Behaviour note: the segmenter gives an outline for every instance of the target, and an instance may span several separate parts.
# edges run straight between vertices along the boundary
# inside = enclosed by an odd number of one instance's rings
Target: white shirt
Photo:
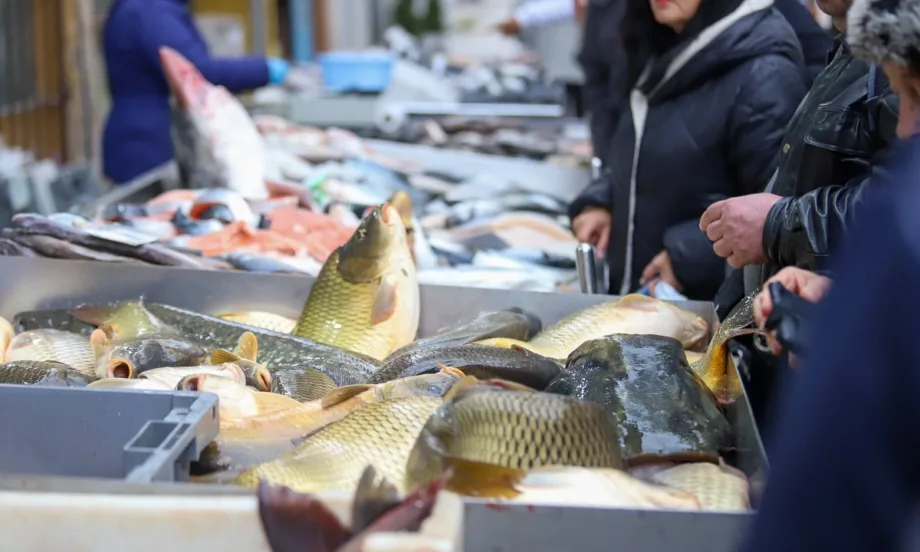
[[[517,9],[514,14],[514,17],[522,28],[529,28],[546,26],[561,22],[573,20],[575,17],[575,4],[573,0],[531,0]]]

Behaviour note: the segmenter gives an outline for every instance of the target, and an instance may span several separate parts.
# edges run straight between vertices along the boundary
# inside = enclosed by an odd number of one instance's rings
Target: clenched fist
[[[605,255],[609,241],[612,219],[611,214],[607,209],[599,207],[588,207],[572,221],[573,231],[577,239],[583,243],[589,243],[595,247],[599,255]]]

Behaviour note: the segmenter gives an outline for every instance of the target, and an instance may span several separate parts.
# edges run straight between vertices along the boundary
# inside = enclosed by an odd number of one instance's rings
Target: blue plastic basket
[[[395,58],[389,54],[373,52],[342,52],[329,52],[319,56],[319,62],[321,67],[324,86],[328,89],[335,92],[380,92],[386,89],[390,82]]]

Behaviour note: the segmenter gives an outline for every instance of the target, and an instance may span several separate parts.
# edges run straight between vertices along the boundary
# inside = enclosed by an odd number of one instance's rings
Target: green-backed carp
[[[85,387],[93,380],[77,370],[63,363],[51,361],[15,361],[0,364],[0,384],[10,384],[55,387]]]
[[[294,332],[296,335],[363,354],[381,360],[397,349],[408,344],[415,338],[419,323],[419,290],[415,267],[407,242],[405,228],[396,209],[392,205],[383,204],[364,219],[348,242],[335,251],[326,261],[312,288]]]
[[[563,372],[545,390],[601,405],[618,429],[623,455],[631,465],[665,460],[718,462],[720,450],[727,444],[730,428],[712,393],[701,379],[689,368],[680,342],[672,338],[654,335],[614,335],[586,342],[572,353]]]

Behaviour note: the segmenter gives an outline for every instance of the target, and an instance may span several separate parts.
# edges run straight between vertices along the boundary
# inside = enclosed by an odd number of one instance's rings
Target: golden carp
[[[257,487],[260,481],[287,486],[299,492],[315,492],[325,490],[353,491],[367,466],[372,465],[385,477],[402,490],[408,457],[422,428],[430,416],[442,404],[442,399],[434,397],[412,397],[371,404],[352,413],[340,421],[326,427],[309,437],[295,449],[282,457],[244,471],[235,479],[235,483],[250,487]]]
[[[727,511],[749,511],[751,506],[749,496],[749,484],[745,475],[737,469],[727,466],[708,463],[686,463],[664,470],[650,477],[652,482],[690,493],[696,497],[704,510]]]
[[[113,389],[136,390],[146,390],[173,391],[174,388],[169,387],[163,383],[155,380],[141,379],[108,378],[95,381],[86,386],[87,389]]]
[[[72,367],[88,378],[95,379],[96,357],[89,339],[81,335],[59,330],[46,329],[28,331],[11,337],[7,335],[1,339],[8,344],[2,359],[6,362],[23,361],[46,361],[59,362]]]
[[[383,204],[366,217],[348,242],[331,255],[324,265],[310,293],[294,332],[298,336],[366,355],[381,360],[397,349],[411,342],[417,333],[419,321],[419,291],[414,263],[407,244],[405,229],[398,212],[392,205]]]
[[[637,334],[658,335],[674,338],[681,342],[684,348],[692,348],[706,338],[709,326],[701,317],[677,307],[670,303],[642,295],[633,294],[617,300],[599,304],[576,312],[538,334],[530,342],[522,342],[500,338],[478,342],[482,344],[507,347],[516,345],[550,358],[564,359],[584,342],[614,334]]]
[[[526,470],[545,465],[620,468],[623,464],[615,428],[600,406],[549,393],[514,391],[476,384],[475,378],[466,377],[449,391],[444,403],[425,425],[408,461],[406,487],[412,489],[433,479],[452,466],[459,478],[478,479],[465,471],[480,471],[486,481],[490,476],[488,466],[494,466],[501,470]]]
[[[272,393],[260,392],[245,386],[238,381],[215,374],[202,373],[185,376],[176,386],[176,390],[215,393],[219,398],[219,407],[221,426],[246,418],[274,413],[301,406],[298,402],[284,396]]]
[[[54,387],[85,387],[95,378],[89,378],[66,364],[50,361],[16,361],[0,364],[0,384],[32,385]]]
[[[70,314],[79,321],[95,325],[103,332],[110,342],[118,342],[149,337],[175,337],[179,335],[176,330],[156,317],[148,311],[141,300],[132,300],[113,305],[93,305],[83,306],[70,310]]]

